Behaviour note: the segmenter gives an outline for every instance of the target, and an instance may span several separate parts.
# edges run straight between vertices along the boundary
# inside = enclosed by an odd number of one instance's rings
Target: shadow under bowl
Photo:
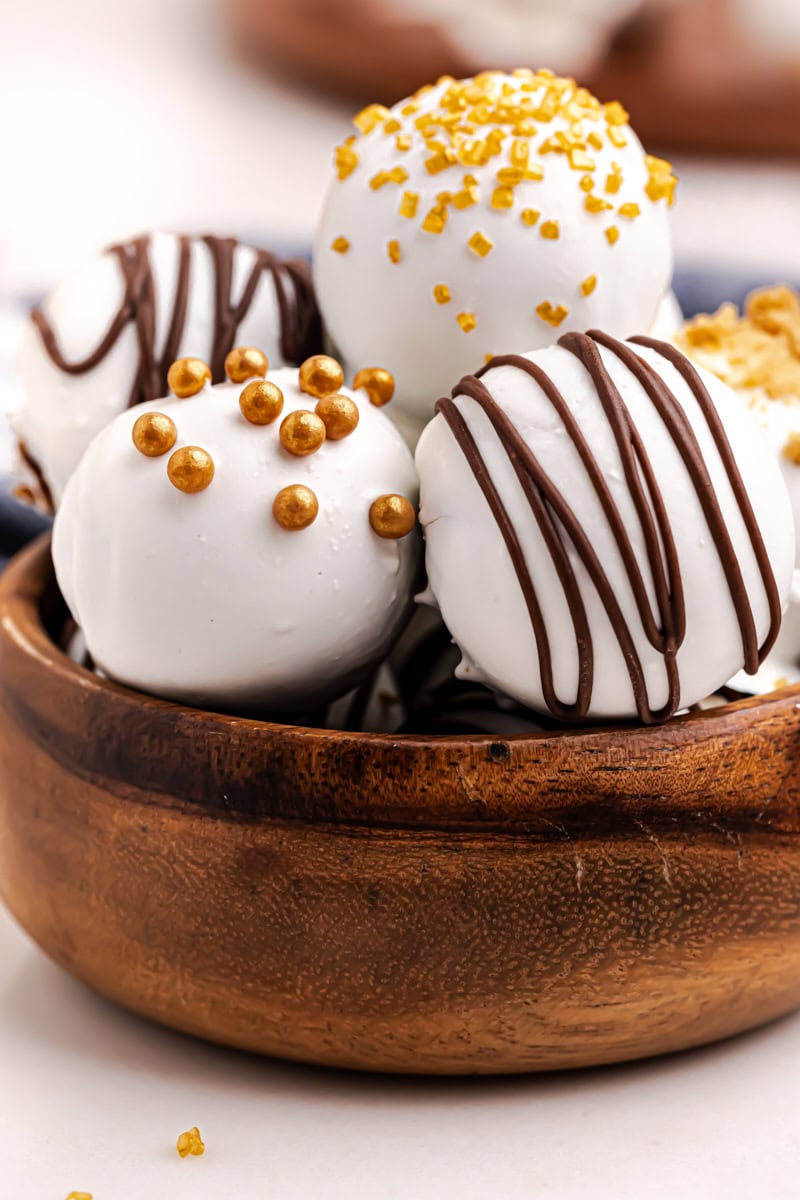
[[[420,1073],[491,1073],[574,1067],[627,1060],[693,1046],[758,1025],[800,1005],[800,687],[651,727],[621,727],[515,737],[391,737],[291,727],[195,710],[133,692],[75,665],[58,646],[66,616],[44,538],[17,557],[0,581],[0,891],[18,921],[56,962],[100,992],[141,1015],[201,1037],[266,1054],[341,1067]]]

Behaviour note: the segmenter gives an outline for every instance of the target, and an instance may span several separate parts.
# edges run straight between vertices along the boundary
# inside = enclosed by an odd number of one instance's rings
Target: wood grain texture
[[[52,638],[65,618],[52,576],[46,541],[19,557],[0,582],[0,889],[11,911],[50,956],[98,991],[157,1021],[217,1041],[287,1058],[366,1069],[432,1073],[508,1072],[612,1062],[692,1046],[754,1026],[800,1005],[800,688],[649,729],[632,727],[517,738],[391,738],[304,730],[191,710],[139,695],[88,673],[65,658]]]

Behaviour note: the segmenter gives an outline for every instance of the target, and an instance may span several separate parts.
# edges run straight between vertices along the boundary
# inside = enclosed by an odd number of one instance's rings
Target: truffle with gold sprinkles
[[[185,1158],[191,1156],[202,1156],[205,1152],[205,1146],[197,1125],[179,1135],[176,1142],[176,1148],[178,1153],[181,1158]]]
[[[106,675],[134,688],[199,707],[262,713],[289,720],[304,716],[360,683],[382,661],[411,612],[422,540],[416,525],[417,480],[411,453],[383,407],[394,387],[390,373],[369,365],[357,373],[358,387],[346,387],[339,362],[327,354],[259,377],[205,386],[190,399],[166,398],[121,413],[93,442],[67,487],[54,529],[53,554],[61,586],[94,660]],[[370,522],[370,510],[380,497],[399,498],[388,508]],[[108,545],[114,546],[114,571],[108,570]],[[248,353],[249,366],[260,367],[258,358]]]
[[[444,78],[391,107],[370,105],[355,117],[355,132],[335,153],[335,172],[320,222],[314,269],[319,301],[332,343],[339,349],[346,375],[373,356],[396,376],[398,395],[391,416],[411,441],[432,412],[435,398],[493,347],[535,348],[550,344],[563,330],[599,327],[621,336],[652,330],[670,293],[672,261],[669,209],[675,198],[675,177],[668,162],[645,153],[621,104],[603,103],[574,81],[543,70],[520,69],[509,73],[491,70],[466,80]],[[336,237],[349,241],[346,256],[331,251]],[[578,285],[593,274],[596,287],[581,291]],[[537,310],[548,303],[547,320]]]

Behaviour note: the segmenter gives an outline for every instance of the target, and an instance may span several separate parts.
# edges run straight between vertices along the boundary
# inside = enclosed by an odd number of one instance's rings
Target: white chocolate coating
[[[464,658],[459,674],[480,680],[535,709],[546,710],[537,647],[517,575],[488,503],[442,414],[425,429],[416,452],[430,592]],[[676,546],[685,598],[686,634],[677,656],[681,707],[690,706],[715,690],[744,665],[742,639],[728,584],[697,495],[675,445],[640,383],[612,352],[602,348],[601,358],[639,430],[665,503]],[[587,473],[561,421],[535,381],[515,367],[490,368],[482,380],[573,508],[606,572],[641,659],[649,703],[656,710],[668,697],[663,655],[648,642],[620,554]],[[555,689],[562,702],[571,703],[577,694],[578,651],[563,588],[508,457],[484,414],[472,399],[456,395],[455,405],[463,416],[518,533],[540,603],[551,646]],[[788,596],[794,557],[794,531],[790,504],[780,472],[753,422],[723,383],[705,371],[700,375],[720,416],[762,534],[782,603]],[[655,594],[641,526],[622,469],[621,458],[590,375],[573,353],[558,346],[524,356],[542,367],[561,392],[601,468],[629,533],[654,612]],[[760,645],[770,626],[767,596],[750,541],[721,460],[695,398],[677,370],[654,351],[636,345],[635,353],[655,370],[675,396],[696,435],[732,541],[750,603]],[[594,684],[588,716],[598,718],[625,718],[637,715],[632,684],[606,609],[570,540],[564,537],[586,611],[594,652]]]
[[[382,659],[407,618],[420,552],[418,531],[398,540],[381,539],[369,525],[369,506],[380,494],[396,492],[416,501],[417,483],[412,457],[389,420],[360,393],[349,393],[359,406],[361,420],[352,434],[306,457],[294,457],[279,445],[279,422],[294,409],[313,409],[316,401],[298,390],[296,370],[285,368],[268,376],[285,394],[282,418],[267,427],[249,424],[239,412],[238,398],[244,385],[226,384],[208,387],[192,399],[147,403],[117,416],[93,441],[67,486],[54,526],[53,555],[60,586],[98,667],[117,681],[164,697],[206,707],[257,709],[281,716],[304,711],[348,690]],[[213,482],[199,494],[180,493],[167,479],[168,455],[147,459],[135,449],[130,436],[136,418],[149,409],[169,413],[178,428],[176,447],[198,445],[209,452],[216,466]],[[282,487],[299,483],[311,488],[319,501],[319,515],[309,528],[291,532],[279,527],[272,514],[273,498]]]
[[[572,164],[567,152],[539,152],[544,140],[575,137],[571,120],[563,115],[536,122],[533,136],[519,139],[507,124],[501,152],[481,166],[459,161],[432,175],[425,164],[433,155],[414,122],[437,110],[450,85],[442,81],[416,101],[416,112],[403,116],[404,100],[349,148],[359,160],[347,177],[333,179],[319,224],[314,263],[318,300],[329,335],[349,373],[376,360],[393,372],[398,388],[392,414],[410,441],[432,414],[436,400],[460,377],[482,366],[486,356],[514,347],[532,350],[551,344],[566,330],[597,327],[621,337],[652,328],[671,281],[672,253],[667,199],[648,197],[649,170],[641,144],[629,125],[614,126],[626,145],[612,145],[602,106],[582,123],[585,152],[594,164],[590,172]],[[513,142],[527,142],[531,167],[544,172],[541,180],[524,180],[513,187],[513,208],[498,209],[491,204],[499,170],[510,168]],[[466,174],[476,179],[478,202],[461,209],[449,201],[443,232],[427,232],[421,225],[442,192],[458,193]],[[514,88],[514,100],[540,97],[542,91],[519,91],[530,80],[496,73],[490,89]],[[607,211],[589,212],[580,180],[589,174],[595,197],[611,205]],[[556,327],[535,311],[543,301],[569,310]],[[377,172],[401,168],[409,179],[372,188]],[[401,198],[409,190],[420,197],[413,220],[400,214]],[[493,248],[482,258],[467,243],[478,231],[490,239]],[[392,120],[414,141],[408,151],[397,150]],[[461,312],[474,315],[475,328],[465,333],[456,319]],[[615,162],[620,167],[621,183],[615,192],[606,189]],[[559,237],[553,240],[541,234],[548,221],[558,221]],[[640,213],[631,220],[619,213],[620,205],[637,204]],[[540,214],[535,225],[525,225],[520,214],[530,208]],[[435,286],[447,285],[450,302],[436,303]],[[594,275],[597,283],[590,295],[582,295],[581,284]],[[399,262],[390,261],[389,242],[398,242]],[[495,124],[475,125],[476,136],[485,137]],[[339,237],[350,243],[344,254],[332,248]],[[605,236],[612,226],[620,232],[614,245]],[[599,150],[585,140],[590,134],[601,141]]]
[[[61,371],[46,352],[37,329],[29,323],[22,340],[18,365],[27,400],[14,417],[14,430],[40,464],[58,506],[67,481],[91,440],[115,415],[127,407],[139,359],[136,327],[130,323],[108,355],[90,372],[72,375]],[[67,360],[79,360],[93,351],[102,338],[122,300],[125,285],[115,256],[104,251],[54,288],[41,305],[54,330]],[[209,249],[200,239],[192,239],[188,312],[176,357],[191,355],[207,361],[211,351],[214,321],[214,271]],[[267,353],[272,368],[282,366],[280,313],[273,279],[267,272],[262,278],[249,310],[238,330],[236,345],[257,345]],[[178,271],[179,240],[176,234],[157,232],[151,234],[149,253],[156,293],[156,355],[165,343]],[[235,249],[232,294],[238,296],[253,265],[256,251],[244,243]]]

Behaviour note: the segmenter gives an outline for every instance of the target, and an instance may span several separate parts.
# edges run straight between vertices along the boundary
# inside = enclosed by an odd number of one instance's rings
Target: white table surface
[[[484,1080],[417,1080],[330,1072],[244,1056],[161,1030],[101,1000],[53,966],[3,914],[0,918],[0,1195],[3,1200],[64,1200],[71,1189],[88,1191],[98,1200],[455,1200],[796,1200],[800,1193],[800,1015],[714,1047],[648,1063],[568,1074]],[[177,1134],[197,1123],[208,1147],[203,1157],[180,1160],[174,1147]]]

